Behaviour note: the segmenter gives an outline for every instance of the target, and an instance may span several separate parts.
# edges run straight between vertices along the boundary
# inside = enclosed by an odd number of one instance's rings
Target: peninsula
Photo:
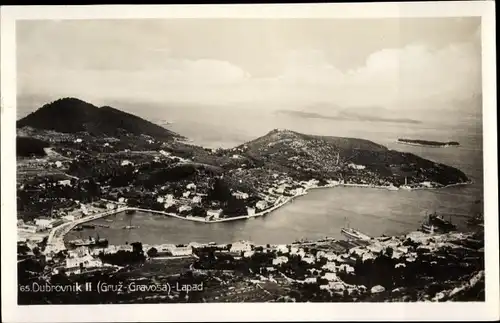
[[[415,139],[400,139],[402,138],[398,139],[398,143],[421,146],[434,147],[442,147],[459,146],[459,143],[455,141],[444,142]]]
[[[467,176],[456,168],[426,160],[413,154],[396,151],[364,139],[309,135],[285,129],[274,129],[263,136],[230,149],[209,149],[185,143],[184,137],[143,119],[110,107],[98,107],[75,98],[64,98],[45,105],[17,122],[18,148],[17,174],[18,216],[28,225],[42,215],[54,219],[89,215],[90,204],[101,210],[119,206],[151,210],[161,214],[177,216],[184,219],[208,223],[241,219],[267,214],[294,198],[306,194],[308,189],[341,185],[384,188],[389,190],[435,188],[469,183]]]

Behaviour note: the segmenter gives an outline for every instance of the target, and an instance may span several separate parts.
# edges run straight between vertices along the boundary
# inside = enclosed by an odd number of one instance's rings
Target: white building
[[[180,212],[188,212],[192,210],[191,206],[185,205],[183,205],[179,207],[178,210]]]
[[[37,226],[29,225],[22,225],[18,227],[18,231],[22,232],[31,233],[36,233],[38,231],[38,227]]]
[[[303,261],[309,264],[313,264],[315,262],[315,258],[310,256],[306,257],[303,257],[302,260]]]
[[[262,210],[266,209],[267,205],[267,203],[268,202],[264,201],[260,200],[262,201],[257,202],[255,207],[260,210]]]
[[[175,247],[170,249],[170,253],[171,252],[173,256],[188,256],[192,254],[192,250],[191,246],[181,247],[177,247],[177,246]]]
[[[128,160],[124,160],[121,162],[121,166],[133,165],[133,163]]]
[[[355,269],[351,266],[347,264],[341,264],[339,267],[339,271],[344,271],[348,273],[354,273]]]
[[[170,153],[163,151],[165,150],[160,150],[159,153],[164,156],[166,157],[171,155],[170,154]]]
[[[162,197],[158,197],[157,200],[158,203],[163,203],[164,202],[164,198]]]
[[[107,202],[106,207],[108,210],[112,210],[116,208],[116,205],[113,203],[108,203]]]
[[[71,268],[77,268],[81,266],[86,267],[98,267],[102,266],[102,261],[98,259],[94,259],[91,255],[88,254],[82,257],[68,258],[66,260],[66,268],[70,269]]]
[[[243,192],[237,191],[238,192],[233,192],[232,195],[238,199],[247,199],[249,198],[249,194]]]
[[[324,269],[331,272],[336,272],[336,269],[337,267],[335,263],[331,261],[328,262],[324,265],[321,267]]]
[[[68,180],[59,180],[58,183],[59,185],[66,186],[71,186],[71,180],[67,179]]]
[[[53,226],[54,219],[37,218],[39,219],[35,219],[35,225],[39,228],[37,229],[42,230],[51,229]]]
[[[329,282],[328,286],[329,288],[329,289],[337,291],[342,291],[346,289],[343,283],[339,282],[332,281],[334,282]]]
[[[193,183],[188,184],[186,187],[188,190],[192,190],[190,189],[194,190],[196,189],[196,185]]]
[[[251,247],[250,243],[243,241],[240,241],[233,243],[230,249],[230,252],[244,252],[251,251],[252,248]]]
[[[253,257],[254,251],[248,251],[244,252],[244,253],[243,257],[248,258],[250,258],[252,255]]]
[[[78,138],[74,141],[76,143],[80,143],[84,141],[80,138]]]
[[[317,282],[317,278],[315,277],[307,277],[304,281],[304,283],[313,284]]]
[[[337,276],[336,273],[331,272],[327,272],[323,277],[325,279],[329,281],[333,281],[337,280]]]
[[[372,293],[377,293],[384,292],[385,290],[385,288],[383,286],[379,285],[375,286],[373,286],[370,291]]]
[[[56,161],[55,164],[56,167],[58,168],[62,167],[62,162],[60,161]]]
[[[217,210],[209,209],[211,210],[207,210],[206,215],[207,213],[207,217],[213,217],[214,219],[218,219],[222,216],[223,210],[221,209],[215,209]]]
[[[197,242],[190,242],[188,245],[189,247],[194,248],[198,248],[202,246],[203,246],[203,245]]]
[[[272,260],[272,264],[275,265],[279,265],[285,263],[287,263],[289,261],[288,257],[284,256],[280,256]]]
[[[200,196],[194,196],[192,199],[192,203],[196,204],[200,204],[202,201],[202,197]]]
[[[283,252],[284,253],[288,253],[289,251],[289,249],[287,245],[283,245],[283,244],[281,245],[277,245],[276,247],[277,251]]]
[[[249,207],[247,207],[247,215],[250,216],[254,216],[256,212],[255,213],[255,208]]]
[[[354,169],[361,170],[366,168],[366,166],[362,165],[358,165],[353,163],[349,163],[348,166],[350,168]]]
[[[190,196],[191,192],[187,191],[183,193],[183,197],[186,198],[188,198]]]

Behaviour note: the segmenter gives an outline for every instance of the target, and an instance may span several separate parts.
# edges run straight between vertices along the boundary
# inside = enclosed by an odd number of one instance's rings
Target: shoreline
[[[283,201],[261,212],[250,215],[245,215],[233,217],[214,220],[207,220],[204,218],[186,217],[173,213],[163,211],[147,209],[136,207],[121,206],[116,209],[106,211],[81,218],[72,222],[65,223],[51,230],[48,237],[47,246],[52,245],[56,245],[60,243],[64,244],[64,236],[75,227],[80,224],[128,211],[138,211],[168,216],[182,220],[204,223],[217,223],[241,220],[249,219],[264,216],[284,206],[296,198],[307,195],[310,190],[333,188],[341,186],[346,187],[352,187],[369,188],[384,189],[392,191],[406,190],[393,186],[380,186],[367,184],[341,183],[332,183],[322,186],[313,186],[306,188],[303,193],[297,194],[287,198]],[[421,190],[440,189],[457,186],[474,184],[472,180],[464,183],[458,183],[447,185],[442,187],[428,188],[430,187],[413,188],[405,189],[410,191],[417,190]],[[56,239],[54,237],[55,233],[60,230],[63,230]],[[53,239],[61,240],[54,243]]]

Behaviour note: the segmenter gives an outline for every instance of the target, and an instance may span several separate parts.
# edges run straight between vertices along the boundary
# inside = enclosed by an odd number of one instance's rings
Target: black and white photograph
[[[287,5],[262,5],[263,10],[250,10],[252,5],[228,6],[250,14],[202,14],[204,6],[192,6],[201,16],[131,16],[130,9],[119,19],[119,6],[96,16],[81,14],[76,19],[62,13],[10,19],[14,29],[1,40],[16,46],[2,50],[2,245],[8,231],[10,260],[8,278],[15,286],[9,296],[20,312],[35,305],[121,305],[199,303],[276,303],[376,304],[381,303],[425,303],[496,304],[489,312],[498,315],[498,225],[494,24],[486,25],[482,14],[436,14],[429,2],[429,15],[392,15],[342,16],[339,10],[333,16],[309,14],[279,15]],[[485,14],[495,7],[476,2]],[[2,246],[2,278],[7,271]],[[325,10],[335,11],[335,5],[323,5]]]

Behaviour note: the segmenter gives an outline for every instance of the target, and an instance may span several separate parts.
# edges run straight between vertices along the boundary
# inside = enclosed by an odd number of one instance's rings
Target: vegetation
[[[27,137],[19,137],[19,135],[16,139],[16,152],[17,156],[22,157],[37,157],[46,155],[44,148],[49,147],[49,143],[35,138]]]
[[[20,128],[27,126],[39,129],[51,130],[64,133],[72,133],[85,132],[95,136],[114,136],[119,137],[125,134],[142,135],[146,135],[158,139],[164,139],[180,138],[180,136],[160,126],[133,115],[107,106],[99,108],[91,104],[75,98],[63,98],[47,104],[17,122],[17,127]]]

